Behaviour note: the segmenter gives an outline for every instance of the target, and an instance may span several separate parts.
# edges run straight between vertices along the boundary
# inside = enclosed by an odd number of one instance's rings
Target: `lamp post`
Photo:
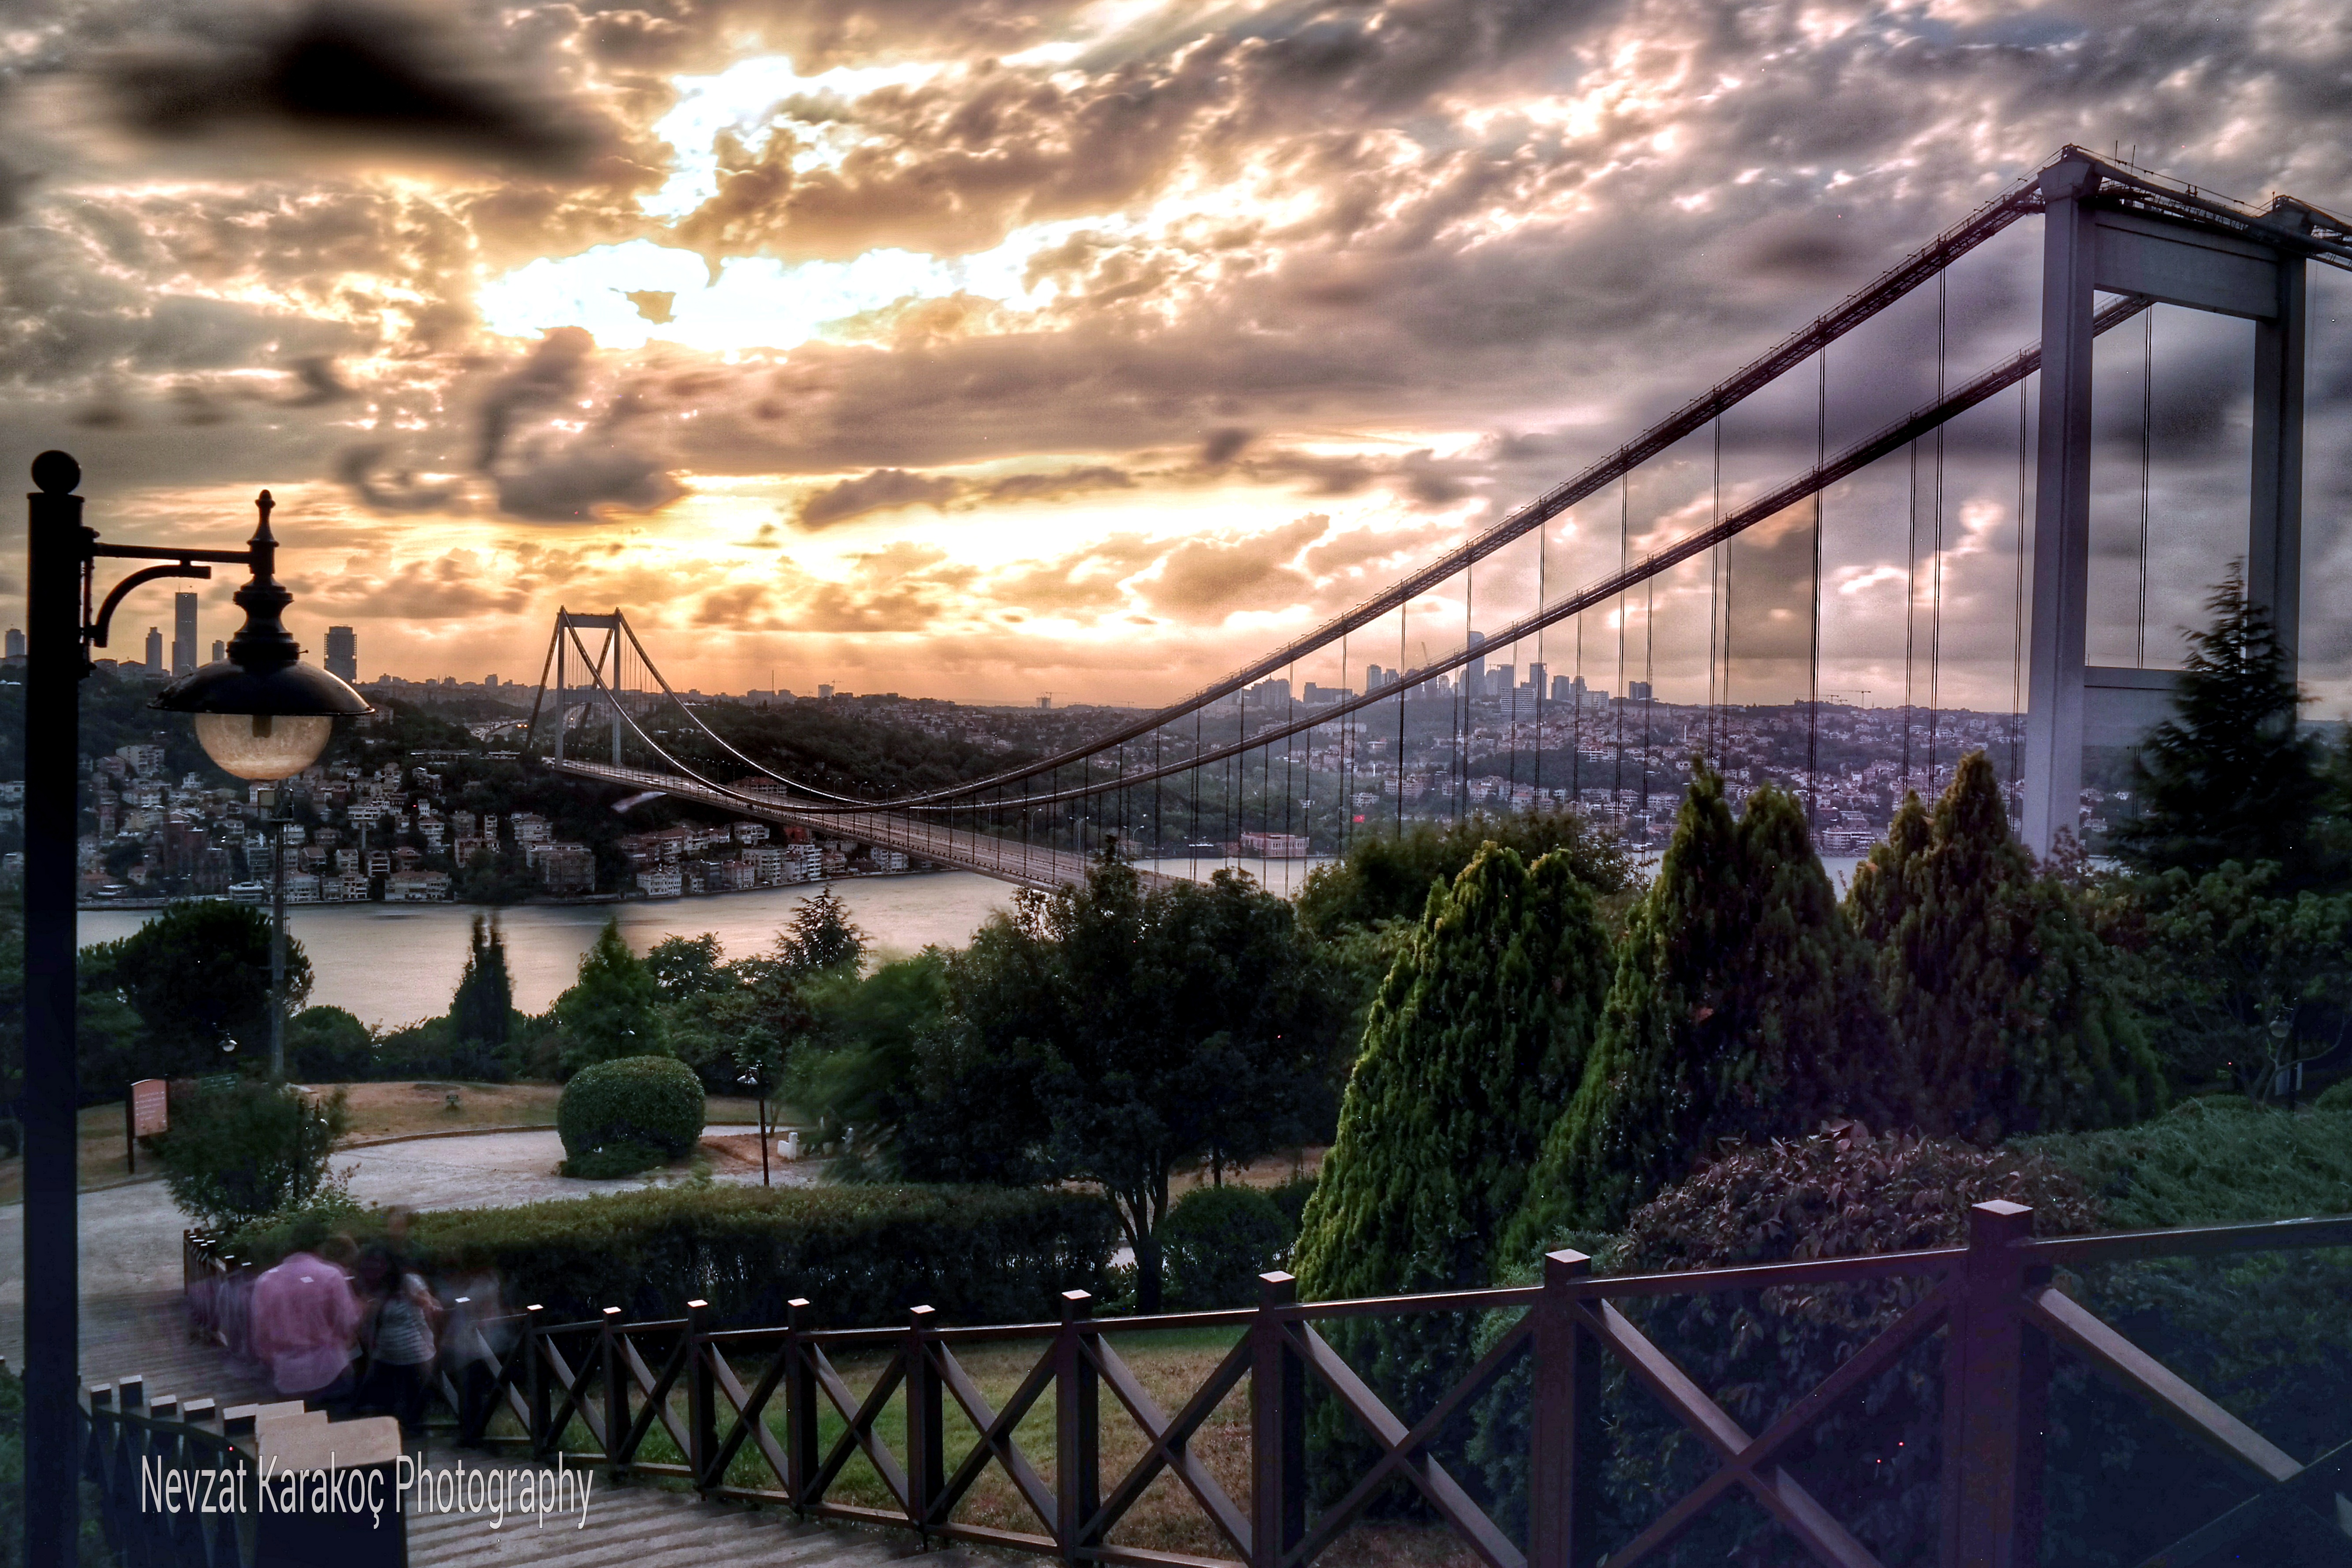
[[[104,544],[82,521],[79,465],[65,452],[47,451],[34,460],[28,507],[25,939],[26,1001],[24,1091],[26,1371],[25,1489],[39,1504],[26,1510],[26,1560],[30,1568],[68,1568],[77,1561],[79,1320],[76,1163],[76,911],[79,682],[90,672],[89,648],[105,646],[113,611],[132,588],[163,577],[209,578],[213,563],[247,566],[253,578],[235,597],[248,617],[223,658],[167,687],[152,706],[195,715],[197,740],[218,764],[239,778],[277,781],[301,771],[324,749],[334,716],[373,711],[363,698],[335,678],[299,663],[299,647],[278,619],[291,596],[275,582],[268,492],[261,493],[259,527],[243,552]],[[116,584],[91,615],[94,566],[100,558],[151,562]]]

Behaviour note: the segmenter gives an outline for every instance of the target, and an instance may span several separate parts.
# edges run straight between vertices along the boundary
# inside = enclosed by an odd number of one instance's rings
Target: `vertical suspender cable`
[[[1339,831],[1339,849],[1343,856],[1352,842],[1353,806],[1353,751],[1349,742],[1349,722],[1343,716],[1339,721],[1340,752]],[[1340,644],[1339,689],[1342,691],[1349,690],[1347,638],[1344,633]]]
[[[1905,790],[1913,789],[1912,742],[1913,672],[1915,661],[1918,517],[1918,444],[1916,439],[1909,446],[1909,489],[1906,542],[1906,656],[1903,684],[1902,771]]]
[[[1575,616],[1574,668],[1572,681],[1571,757],[1571,800],[1577,809],[1581,811],[1580,777],[1581,754],[1581,710],[1586,692],[1581,661],[1585,616],[1580,613]]]
[[[1457,820],[1466,817],[1468,805],[1469,733],[1471,727],[1471,705],[1475,697],[1471,666],[1465,664],[1459,674],[1459,695],[1454,708],[1457,789],[1454,816]],[[1476,636],[1474,626],[1475,563],[1465,567],[1465,650],[1469,648]]]
[[[2136,634],[2136,665],[2146,668],[2146,646],[2150,562],[2149,553],[2150,491],[2152,445],[2152,372],[2154,310],[2143,311],[2143,378],[2139,462],[2138,592]]]
[[[1622,798],[1623,728],[1626,689],[1626,626],[1627,600],[1622,590],[1618,601],[1617,629],[1617,670],[1613,691],[1615,765],[1612,779],[1612,811],[1622,811]],[[1621,573],[1630,564],[1630,474],[1621,479]]]
[[[1544,807],[1543,784],[1544,710],[1550,673],[1545,657],[1545,628],[1538,627],[1536,667],[1542,672],[1540,678],[1535,680],[1535,753],[1533,776],[1534,805],[1538,811]],[[1537,529],[1538,564],[1538,608],[1539,613],[1548,607],[1547,574],[1549,522]]]
[[[1643,822],[1643,842],[1645,847],[1650,843],[1649,808],[1649,769],[1654,694],[1654,584],[1656,580],[1654,575],[1645,583],[1644,693],[1642,713],[1640,804]]]
[[[1944,538],[1945,441],[1946,425],[1939,423],[1934,430],[1934,475],[1930,621],[1930,660],[1928,701],[1927,775],[1929,795],[1938,795],[1938,748],[1940,700],[1940,619],[1945,557]],[[1945,395],[1948,361],[1948,271],[1938,271],[1937,394],[1939,404]]]
[[[1727,541],[1710,551],[1709,649],[1708,654],[1707,709],[1702,751],[1712,765],[1719,766],[1721,711],[1717,675],[1722,628],[1722,579],[1729,546]],[[1711,524],[1719,524],[1722,515],[1722,419],[1719,412],[1713,421],[1713,464]]]
[[[1400,604],[1400,652],[1396,683],[1398,728],[1397,762],[1398,768],[1394,828],[1401,839],[1402,806],[1405,787],[1404,766],[1406,745],[1406,719],[1405,703],[1408,688],[1405,682],[1407,625],[1410,599]]]
[[[1809,794],[1807,814],[1809,829],[1817,833],[1819,815],[1818,754],[1822,629],[1822,578],[1823,535],[1823,491],[1817,489],[1812,497],[1811,613],[1807,702],[1808,717],[1807,772]],[[1818,354],[1816,471],[1826,465],[1826,363],[1828,348],[1825,343]]]
[[[2016,512],[2015,578],[2013,595],[2012,709],[2010,752],[2010,779],[2012,795],[2018,793],[2021,783],[2022,727],[2024,705],[2023,677],[2026,617],[2028,457],[2028,383],[2031,377],[2019,381],[2018,477]]]

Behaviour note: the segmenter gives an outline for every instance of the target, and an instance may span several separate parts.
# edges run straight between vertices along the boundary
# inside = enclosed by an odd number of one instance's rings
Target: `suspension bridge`
[[[2241,558],[2246,595],[2268,612],[2290,654],[2299,646],[2307,264],[2352,272],[2352,228],[2317,206],[2283,195],[2259,208],[2072,146],[1809,323],[1596,462],[1337,616],[1163,708],[1108,718],[1090,737],[963,782],[867,797],[794,776],[738,748],[670,687],[622,612],[557,614],[525,751],[554,772],[629,791],[654,792],[1034,887],[1075,881],[1103,843],[1229,850],[1238,840],[1336,850],[1353,834],[1417,816],[1465,815],[1493,781],[1474,776],[1477,749],[1507,773],[1507,797],[1643,813],[1662,758],[1702,753],[1718,765],[1759,742],[1758,711],[1774,706],[1786,721],[1775,766],[1822,820],[1824,783],[1852,761],[1823,756],[1825,634],[1824,606],[1825,495],[1863,521],[1902,517],[1903,592],[1900,677],[1843,647],[1834,657],[1901,692],[1899,785],[1934,793],[1969,742],[1987,743],[1981,697],[2008,677],[1995,727],[2023,838],[2040,854],[2083,827],[2084,748],[2126,742],[2163,715],[2174,674],[2147,662],[2156,506],[2156,307],[2252,323],[2245,531],[2207,563]],[[2137,542],[2125,483],[2094,470],[2100,446],[2130,447],[2130,398],[2094,414],[2095,343],[2130,323],[2138,327]],[[2135,616],[2108,615],[2094,660],[2094,556],[2137,565]],[[2027,218],[2040,223],[2038,333],[1986,304],[2034,270]],[[1946,688],[1965,643],[1978,702],[1964,723]],[[2008,324],[2026,342],[1961,374],[1953,366]],[[2100,584],[2102,605],[2134,599],[2128,568]],[[1584,577],[1556,593],[1554,556],[1566,551]],[[1605,690],[1585,681],[1589,619],[1594,633]],[[1297,678],[1337,668],[1337,684],[1300,691]],[[1967,609],[1945,614],[1965,573]],[[1500,630],[1475,629],[1504,600]],[[1685,700],[1656,695],[1671,675]]]

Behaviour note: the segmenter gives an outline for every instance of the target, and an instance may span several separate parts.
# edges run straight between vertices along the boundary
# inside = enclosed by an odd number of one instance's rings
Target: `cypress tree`
[[[1983,752],[1966,757],[1929,821],[1913,799],[1855,882],[1846,906],[1855,927],[1874,942],[1877,991],[1896,1031],[1909,1074],[1903,1119],[1934,1137],[1964,1137],[1988,1144],[2011,1133],[2056,1131],[2129,1123],[2155,1111],[2162,1099],[2160,1074],[2138,1023],[2122,999],[2067,888],[2037,871],[2030,853],[2011,836],[1998,781]]]
[[[1702,765],[1696,770],[1654,883],[1631,917],[1591,1058],[1571,1103],[1549,1133],[1526,1202],[1505,1235],[1504,1256],[1522,1261],[1566,1227],[1612,1228],[1649,1195],[1677,1180],[1720,1142],[1803,1133],[1832,1113],[1885,1116],[1886,1025],[1868,982],[1867,952],[1844,922],[1794,797],[1767,785],[1735,823],[1717,775]]]
[[[1609,942],[1591,891],[1573,871],[1570,855],[1555,851],[1529,867],[1515,850],[1488,844],[1448,887],[1432,888],[1421,925],[1408,935],[1372,1005],[1362,1049],[1348,1086],[1334,1143],[1303,1217],[1294,1266],[1304,1298],[1320,1300],[1482,1286],[1493,1276],[1497,1235],[1522,1201],[1528,1171],[1583,1066],[1611,971]],[[1328,1326],[1336,1346],[1397,1411],[1423,1410],[1469,1363],[1472,1325],[1457,1314],[1421,1314],[1397,1321],[1358,1319]],[[1332,1456],[1370,1451],[1349,1417],[1326,1403],[1314,1416],[1318,1450]]]
[[[2188,636],[2189,661],[2174,689],[2175,716],[2150,731],[2136,761],[2133,815],[2111,834],[2119,852],[2137,868],[2153,874],[2179,868],[2199,877],[2229,861],[2278,863],[2288,891],[2325,880],[2328,870],[2312,856],[2327,793],[2317,742],[2295,722],[2303,698],[2266,611],[2247,597],[2241,570],[2235,563],[2208,601],[2212,624]]]
[[[488,917],[478,913],[472,922],[468,958],[455,994],[450,1010],[451,1039],[457,1045],[471,1044],[492,1050],[504,1046],[509,1037],[513,993],[502,933]]]

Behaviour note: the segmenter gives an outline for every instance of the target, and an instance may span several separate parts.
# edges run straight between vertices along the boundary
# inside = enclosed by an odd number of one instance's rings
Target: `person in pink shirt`
[[[268,1369],[276,1390],[284,1397],[321,1403],[346,1395],[352,1386],[362,1308],[346,1269],[336,1262],[334,1254],[353,1252],[348,1237],[326,1237],[323,1225],[306,1220],[294,1228],[295,1249],[255,1282],[250,1307],[250,1342],[254,1355]]]

